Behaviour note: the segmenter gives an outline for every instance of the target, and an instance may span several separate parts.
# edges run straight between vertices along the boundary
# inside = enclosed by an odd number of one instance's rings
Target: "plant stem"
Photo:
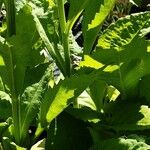
[[[63,37],[63,45],[64,49],[65,63],[65,67],[68,78],[69,77],[71,73],[71,65],[70,56],[69,43],[69,35],[68,34],[64,34]]]
[[[15,34],[16,34],[16,24],[15,17],[16,13],[15,8],[15,1],[13,0],[5,0],[5,2],[4,0],[7,14],[6,18],[7,20],[7,32],[9,37]]]
[[[12,51],[11,47],[9,47],[10,61],[11,66],[10,68],[10,72],[9,72],[11,76],[10,75],[11,86],[10,84],[10,89],[12,100],[12,115],[14,128],[13,130],[13,134],[15,138],[16,143],[19,144],[21,139],[20,134],[20,101],[17,97],[15,85],[14,67],[13,60]],[[12,37],[11,36],[16,34],[16,22],[15,17],[16,13],[15,8],[16,10],[15,5],[15,1],[13,0],[4,0],[4,2],[6,9],[7,15],[6,20],[7,18],[7,29],[8,37]]]
[[[59,21],[60,21],[61,34],[63,35],[64,32],[66,27],[66,20],[65,15],[64,4],[64,0],[57,0],[58,8]]]
[[[9,51],[10,65],[11,66],[10,69],[10,76],[11,74],[10,79],[11,83],[10,87],[11,85],[10,89],[12,100],[12,114],[14,127],[13,132],[13,134],[15,138],[17,144],[19,144],[20,140],[20,114],[19,116],[20,110],[20,101],[18,99],[16,93],[15,84],[14,69],[13,71],[14,67],[12,55],[12,51],[11,47],[9,47]]]
[[[61,30],[62,42],[64,50],[65,64],[66,75],[69,77],[71,73],[71,67],[70,58],[69,43],[69,32],[65,33],[66,29],[66,20],[65,15],[64,4],[64,0],[57,0],[58,7],[58,11],[60,26]]]
[[[0,0],[0,10],[1,12],[3,2],[4,1]]]
[[[13,121],[14,127],[13,134],[15,138],[16,144],[20,144],[21,139],[20,134],[20,121],[19,117],[20,119],[19,114],[19,104],[20,106],[18,99],[17,98],[13,96],[12,99],[12,111]]]

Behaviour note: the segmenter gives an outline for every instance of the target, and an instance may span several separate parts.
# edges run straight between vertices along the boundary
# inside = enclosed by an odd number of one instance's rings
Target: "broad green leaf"
[[[99,39],[98,41],[97,48],[108,49],[114,49],[118,52],[125,50],[125,46],[129,45],[139,35],[141,30],[147,27],[149,27],[150,21],[149,16],[150,18],[150,12],[144,12],[146,13],[141,13],[133,14],[124,18],[119,19],[118,21],[110,26]]]
[[[104,140],[100,142],[89,150],[98,150],[96,149],[103,150],[108,150],[112,149],[119,150],[145,150],[150,149],[150,145],[147,144],[143,142],[139,141],[135,140],[137,139],[133,139],[121,137],[119,138],[114,138],[106,140]]]
[[[136,104],[132,102],[128,101],[124,101],[122,102],[118,100],[118,101],[108,103],[110,104],[105,105],[104,112],[105,118],[103,123],[102,121],[102,124],[108,126],[108,128],[110,128],[118,131],[119,130],[125,130],[132,131],[139,130],[150,129],[150,109],[148,106],[144,105]]]
[[[79,66],[82,67],[88,67],[96,69],[98,69],[104,66],[105,65],[97,61],[91,57],[87,55],[84,55],[84,61],[81,61]]]
[[[85,75],[76,74],[73,76],[69,78],[65,78],[65,79],[61,81],[51,89],[51,88],[48,89],[45,95],[44,100],[41,106],[40,118],[43,123],[46,121],[46,122],[50,122],[67,107],[70,103],[74,101],[75,97],[76,98],[96,79],[98,75],[96,72],[92,72],[91,74]]]
[[[70,115],[65,112],[63,112],[63,113],[59,115],[57,119],[51,123],[48,132],[48,134],[46,142],[46,149],[57,150],[61,150],[59,149],[66,150],[74,149],[77,150],[88,149],[92,142],[90,136],[89,132],[86,127],[86,124],[82,121],[77,119]]]
[[[25,6],[24,8],[19,11],[17,16],[16,17],[16,34],[9,38],[7,38],[5,43],[1,43],[0,46],[0,53],[2,56],[5,63],[5,66],[2,66],[3,70],[2,72],[1,70],[2,75],[2,79],[5,85],[7,85],[10,89],[13,94],[19,95],[21,91],[23,86],[26,68],[26,67],[31,65],[31,60],[33,60],[30,55],[32,52],[32,47],[35,42],[35,37],[36,29],[31,12],[31,8],[29,6]]]
[[[135,90],[140,78],[149,72],[148,65],[149,67],[149,55],[147,52],[147,44],[146,40],[142,37],[140,36],[141,32],[142,29],[147,28],[150,24],[150,13],[148,12],[144,12],[146,13],[142,13],[136,14],[119,19],[116,23],[111,25],[102,35],[99,39],[95,51],[89,56],[93,59],[104,65],[108,65],[107,69],[104,70],[104,74],[100,77],[103,79],[109,84],[113,85],[114,87],[118,88],[119,91],[123,93],[124,96],[132,94],[129,91]]]
[[[116,0],[93,0],[92,2],[88,3],[88,4],[85,9],[83,16],[83,26],[84,44],[84,53],[89,54],[92,50],[93,45],[97,37],[97,35],[99,31],[101,26],[105,19],[112,9],[114,5]]]
[[[24,139],[25,137],[31,122],[32,122],[35,117],[37,117],[37,114],[39,110],[40,104],[42,103],[43,99],[44,92],[45,92],[48,87],[48,83],[49,81],[52,77],[52,67],[50,64],[50,67],[48,67],[45,73],[39,82],[39,83],[34,84],[26,88],[24,92],[21,97],[21,101],[20,118],[20,128],[21,126],[20,132],[22,138]]]
[[[50,63],[42,63],[44,64],[40,64],[34,67],[28,67],[26,70],[24,82],[24,89],[27,87],[39,82],[44,74],[46,69],[48,68],[49,64]]]
[[[79,96],[76,101],[77,101],[77,106],[78,104],[77,108],[83,107],[87,107],[93,109],[91,110],[96,110],[96,106],[90,96],[88,92],[87,91],[83,91]],[[74,107],[76,107],[75,105]]]

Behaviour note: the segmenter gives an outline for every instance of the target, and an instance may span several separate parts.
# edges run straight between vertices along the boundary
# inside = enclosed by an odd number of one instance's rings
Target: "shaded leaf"
[[[52,122],[48,131],[48,137],[46,143],[46,149],[58,150],[62,149],[63,150],[68,150],[72,149],[75,150],[80,149],[87,150],[91,144],[91,138],[89,132],[86,127],[86,125],[83,121],[76,119],[70,115],[64,112],[65,113],[60,114],[56,120]]]
[[[128,102],[115,101],[117,102],[111,102],[105,106],[104,111],[105,119],[104,117],[105,123],[103,124],[113,129],[118,130],[128,130],[132,131],[139,130],[150,129],[150,109],[148,106],[144,105],[136,104],[132,102],[126,101]]]
[[[1,142],[3,142],[3,146],[5,150],[26,150],[26,148],[21,147],[17,145],[13,142],[7,137],[3,137],[3,141]]]
[[[103,106],[103,100],[106,92],[106,88],[107,86],[106,82],[99,80],[97,80],[92,83],[94,84],[91,84],[90,89],[90,95],[95,104],[96,108],[97,111],[100,112],[101,112],[101,110]]]
[[[12,110],[11,112],[12,107],[11,104],[11,100],[10,96],[6,93],[2,91],[0,91],[0,120],[6,121],[5,120],[12,115]]]
[[[145,150],[150,149],[150,146],[143,142],[138,141],[135,139],[125,138],[121,137],[119,138],[114,139],[116,138],[114,138],[107,140],[102,141],[93,147],[91,150],[98,150],[96,149],[102,150],[100,149],[104,150],[108,150],[112,149],[119,150],[142,150],[140,149]]]

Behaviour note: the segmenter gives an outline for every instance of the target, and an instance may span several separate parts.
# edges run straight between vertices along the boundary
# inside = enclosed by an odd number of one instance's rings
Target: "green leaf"
[[[26,148],[21,147],[17,145],[13,142],[7,137],[3,137],[3,148],[6,150],[26,150]]]
[[[114,139],[116,138],[114,138],[107,140],[102,141],[98,143],[98,144],[91,148],[91,150],[98,150],[96,149],[108,150],[112,149],[119,150],[144,150],[150,149],[150,146],[143,142],[139,141],[135,140],[137,139],[133,139],[121,137],[119,138]]]
[[[50,128],[49,126],[48,134],[46,142],[46,149],[57,150],[61,150],[59,149],[66,150],[74,149],[79,150],[83,149],[88,149],[91,143],[90,135],[88,129],[87,131],[86,125],[83,121],[76,119],[70,115],[64,112],[63,113],[59,115],[57,119],[51,123]]]
[[[130,15],[120,19],[114,24],[111,25],[103,34],[99,39],[97,46],[97,48],[108,49],[114,49],[119,52],[119,51],[123,51],[125,48],[123,47],[128,45],[133,42],[132,41],[139,36],[141,30],[147,27],[149,27],[150,22],[149,18],[150,16],[150,12],[146,12],[142,13],[139,13]]]
[[[141,30],[148,27],[150,24],[150,13],[148,12],[144,12],[146,13],[141,13],[128,16],[124,18],[119,19],[116,23],[111,25],[102,35],[99,39],[95,51],[90,55],[92,59],[93,59],[101,64],[106,65],[108,65],[104,71],[104,73],[100,78],[105,80],[106,82],[107,83],[112,85],[117,88],[121,92],[122,92],[124,99],[127,95],[131,95],[133,96],[132,90],[136,90],[135,89],[141,77],[149,73],[148,64],[149,66],[149,55],[147,52],[147,44],[146,40],[142,37],[141,36]],[[136,49],[136,53],[132,53],[135,51]],[[86,61],[83,63],[86,64]],[[90,67],[94,68],[93,66]]]
[[[147,102],[150,103],[150,91],[149,93],[150,89],[149,85],[150,83],[150,75],[147,75],[145,76],[141,79],[139,87],[140,87],[140,95],[142,98],[146,98]]]
[[[97,37],[97,35],[99,31],[101,26],[105,19],[112,9],[114,5],[116,0],[93,0],[92,2],[88,3],[88,4],[85,9],[83,16],[83,26],[84,44],[84,53],[89,54],[92,50],[93,45]]]
[[[107,86],[106,82],[98,80],[97,80],[92,83],[94,84],[91,84],[90,89],[90,95],[93,100],[95,104],[97,112],[98,110],[100,113],[103,106],[103,100],[106,92],[106,88]]]
[[[104,111],[105,119],[104,117],[104,122],[101,123],[104,125],[105,127],[105,125],[112,129],[117,130],[115,131],[121,130],[125,130],[132,131],[139,130],[150,129],[150,109],[148,106],[144,105],[136,104],[132,102],[126,101],[121,102],[121,101],[117,100],[119,101],[111,102],[105,106]]]
[[[31,147],[31,150],[44,150],[45,148],[45,141],[47,140],[43,139],[39,141]]]
[[[5,85],[7,85],[13,94],[16,94],[16,96],[20,94],[23,86],[26,68],[26,67],[31,65],[31,60],[34,59],[30,57],[30,55],[32,52],[32,47],[34,43],[36,33],[36,29],[31,12],[31,8],[29,6],[25,6],[24,8],[19,11],[17,16],[16,17],[16,34],[9,38],[7,38],[5,43],[1,42],[0,47],[0,54],[2,55],[4,62],[5,65],[0,67],[4,68],[3,69],[3,71],[1,71],[2,77],[2,79]]]
[[[65,110],[66,112],[70,114],[76,118],[84,121],[87,122],[87,121],[90,122],[96,123],[100,121],[100,117],[99,113],[89,108],[85,107],[81,108],[77,108],[67,107]]]
[[[0,125],[0,135],[2,135],[4,131],[8,128],[9,125],[5,122],[1,122]]]
[[[82,12],[86,7],[87,5],[90,1],[88,0],[68,0],[70,4],[69,12],[67,24],[67,30],[68,34],[69,32],[72,28],[74,24]]]
[[[34,67],[28,67],[26,70],[24,82],[24,89],[27,87],[39,82],[44,74],[46,69],[48,68],[49,64],[50,63],[42,63],[44,64],[40,64]]]
[[[51,56],[56,62],[56,63],[61,71],[65,74],[64,69],[64,65],[63,67],[64,61],[62,57],[59,52],[57,54],[55,51],[54,47],[46,34],[46,33],[40,21],[36,15],[34,13],[34,20],[36,23],[37,30],[46,47],[48,51]],[[57,52],[57,49],[56,50]]]
[[[12,110],[11,112],[12,107],[11,104],[11,100],[10,96],[6,93],[2,91],[0,91],[0,120],[6,121],[4,120],[8,119],[8,116],[9,118],[12,114]]]
[[[95,104],[91,98],[88,92],[87,91],[83,91],[78,97],[76,101],[77,101],[77,106],[78,104],[77,108],[83,107],[87,107],[93,110],[96,110],[96,108]],[[74,107],[76,107],[75,104]]]
[[[90,73],[92,74],[84,75],[80,74],[82,75],[77,74],[69,78],[66,78],[62,81],[61,81],[51,89],[51,88],[48,89],[45,95],[44,100],[41,106],[41,110],[40,114],[41,122],[50,122],[67,107],[70,103],[74,101],[75,97],[76,98],[95,80],[98,74],[95,72]]]
[[[45,73],[39,82],[39,83],[34,84],[31,86],[27,87],[21,97],[21,102],[20,115],[20,127],[21,127],[20,131],[21,136],[23,139],[25,138],[29,128],[30,124],[37,115],[37,114],[39,110],[40,105],[43,100],[43,96],[45,92],[48,87],[48,83],[49,81],[52,77],[52,66],[50,65],[47,69]]]

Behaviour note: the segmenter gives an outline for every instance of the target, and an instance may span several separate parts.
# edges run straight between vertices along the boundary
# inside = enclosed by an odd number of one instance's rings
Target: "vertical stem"
[[[0,10],[1,12],[3,2],[4,1],[0,0]]]
[[[13,134],[15,138],[17,144],[19,144],[20,140],[20,117],[19,113],[20,109],[20,102],[17,97],[16,93],[15,84],[14,69],[13,59],[12,55],[12,51],[11,47],[9,47],[10,61],[10,73],[11,77],[10,75],[11,89],[10,87],[11,91],[10,89],[12,100],[12,114],[14,127]]]
[[[21,139],[20,134],[20,101],[17,97],[15,85],[15,84],[14,67],[12,54],[12,50],[10,46],[9,48],[10,54],[9,58],[10,56],[11,69],[10,67],[11,80],[10,78],[11,82],[11,89],[12,105],[12,114],[14,127],[13,132],[13,134],[15,138],[17,144],[19,144]],[[7,23],[7,29],[8,37],[12,37],[11,36],[16,34],[16,21],[15,17],[16,13],[15,8],[16,10],[15,5],[15,0],[4,0],[4,3],[6,8],[7,16],[6,15]]]
[[[5,0],[5,2],[4,0],[5,4],[7,15],[6,17],[7,21],[7,29],[8,35],[9,37],[15,34],[16,34],[16,25],[15,16],[16,12],[15,9],[15,1],[13,0]]]
[[[20,121],[19,117],[20,119],[19,113],[19,109],[20,107],[19,106],[20,104],[17,98],[13,96],[12,99],[12,114],[14,127],[13,134],[15,138],[16,144],[20,144],[21,139],[20,134]]]
[[[61,31],[62,39],[63,46],[64,50],[65,64],[66,75],[69,76],[70,76],[71,72],[71,67],[70,58],[69,43],[69,33],[65,33],[66,27],[66,20],[65,15],[64,4],[64,0],[57,0],[58,8],[59,19]]]
[[[69,35],[68,34],[64,34],[63,37],[63,43],[64,51],[65,61],[65,65],[66,73],[68,77],[71,75],[71,65],[70,56],[69,43]]]
[[[62,36],[64,32],[66,27],[66,20],[65,15],[64,4],[64,0],[57,0],[58,8],[59,19],[60,23],[61,32]]]

